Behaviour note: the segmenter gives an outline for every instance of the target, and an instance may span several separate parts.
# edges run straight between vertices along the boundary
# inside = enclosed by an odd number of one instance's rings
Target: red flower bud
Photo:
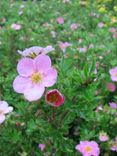
[[[64,103],[65,99],[63,95],[56,89],[55,89],[48,91],[45,96],[45,99],[47,103],[55,107],[59,107],[60,106]]]

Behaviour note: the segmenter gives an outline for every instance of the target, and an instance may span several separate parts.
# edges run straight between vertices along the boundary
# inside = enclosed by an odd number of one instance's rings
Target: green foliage
[[[100,144],[102,155],[107,153],[111,156],[114,156],[116,153],[110,151],[109,146],[107,149],[107,144],[104,144],[99,141],[99,132],[103,130],[109,135],[110,140],[114,139],[117,135],[116,128],[117,121],[116,114],[116,110],[110,109],[108,103],[112,101],[117,102],[117,93],[110,93],[106,88],[106,84],[110,82],[109,69],[117,65],[117,39],[113,38],[111,33],[109,31],[109,27],[116,26],[114,22],[112,24],[110,15],[115,15],[115,11],[113,9],[113,3],[106,3],[88,1],[89,5],[82,4],[80,0],[74,0],[69,3],[65,3],[61,0],[51,0],[29,1],[1,0],[0,3],[0,99],[7,101],[10,105],[14,107],[14,111],[9,115],[4,123],[0,125],[0,155],[7,156],[77,156],[81,155],[75,150],[75,146],[82,140],[95,140]],[[46,104],[44,97],[39,101],[34,103],[30,103],[24,99],[24,97],[15,93],[12,87],[13,80],[17,74],[16,71],[16,66],[20,57],[16,50],[24,50],[24,49],[34,45],[43,46],[51,45],[55,47],[55,51],[49,54],[54,64],[58,71],[58,79],[56,85],[52,87],[61,91],[65,97],[65,103],[60,107],[54,108]],[[66,42],[70,42],[71,46],[67,48],[66,53],[62,52],[58,45],[58,41]],[[23,27],[17,31],[11,28],[11,23],[18,23]],[[108,13],[101,13],[97,10],[105,4],[108,9]],[[60,15],[65,19],[65,23],[62,25],[57,24],[56,20]],[[77,23],[80,25],[77,30],[71,32],[70,25],[73,23]],[[44,143],[46,147],[43,152],[38,147],[39,143]],[[85,45],[87,48],[87,52],[80,52],[78,48],[84,47]],[[105,25],[102,29],[97,26],[99,22],[103,22]],[[52,37],[51,32],[56,31],[56,38]],[[103,111],[96,111],[99,106],[103,107]],[[98,18],[91,16],[91,12],[99,16]],[[95,73],[96,65],[98,62],[97,74]],[[48,21],[48,27],[43,25]],[[78,42],[81,38],[83,42]],[[18,14],[22,11],[21,15]],[[93,44],[92,48],[89,47]]]

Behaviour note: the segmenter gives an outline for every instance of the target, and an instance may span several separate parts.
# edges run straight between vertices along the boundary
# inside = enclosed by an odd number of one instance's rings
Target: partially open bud
[[[64,103],[65,99],[63,95],[56,89],[55,89],[48,91],[45,96],[45,99],[47,103],[55,107],[59,107],[60,106]]]

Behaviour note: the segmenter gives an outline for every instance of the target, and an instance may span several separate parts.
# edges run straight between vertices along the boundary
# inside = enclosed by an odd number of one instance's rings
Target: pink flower
[[[5,118],[5,114],[9,114],[8,113],[12,112],[13,108],[14,107],[9,107],[7,102],[5,101],[0,101],[0,124],[4,122]]]
[[[108,133],[102,132],[100,132],[99,135],[99,140],[103,142],[107,141],[109,138],[107,134]]]
[[[115,137],[115,141],[112,141],[111,148],[112,151],[116,151],[117,153],[117,141]]]
[[[69,0],[63,0],[63,3],[69,3],[71,1]]]
[[[117,33],[116,31],[113,35],[113,38],[117,38]]]
[[[11,26],[12,29],[16,30],[20,30],[21,29],[21,25],[19,24],[13,23]]]
[[[77,48],[79,49],[77,50],[81,53],[86,53],[88,49],[87,48],[85,45],[84,47]]]
[[[116,32],[116,28],[112,27],[109,29],[109,32],[113,33]]]
[[[50,45],[46,47],[45,48],[37,46],[35,46],[28,48],[23,51],[19,51],[18,49],[18,53],[22,55],[24,57],[29,57],[34,58],[40,54],[46,54],[54,50],[54,48]]]
[[[79,143],[76,147],[76,151],[77,150],[82,153],[83,156],[99,156],[100,152],[100,150],[98,144],[94,141],[80,141],[80,145]]]
[[[57,19],[57,23],[60,24],[64,24],[64,20],[63,17],[58,17]]]
[[[66,48],[72,45],[68,42],[59,42],[59,46],[64,53],[66,52]]]
[[[108,83],[106,86],[106,87],[109,91],[114,92],[116,89],[116,87],[114,83]]]
[[[111,76],[112,81],[116,81],[117,83],[117,67],[113,67],[115,68],[112,68],[109,72]]]
[[[73,31],[77,29],[78,28],[78,24],[74,23],[70,25],[70,29]]]
[[[39,144],[38,146],[41,150],[42,152],[45,148],[45,144]]]
[[[55,107],[57,107],[61,106],[64,102],[65,100],[63,95],[56,89],[52,90],[51,90],[46,93],[45,98],[46,102],[51,105]]]
[[[116,109],[117,109],[117,104],[113,102],[110,102],[109,104],[111,108]]]
[[[19,74],[15,79],[13,83],[13,87],[16,92],[24,94],[24,96],[27,100],[31,101],[35,101],[39,99],[40,99],[44,92],[45,88],[45,87],[49,87],[54,85],[56,82],[57,77],[57,73],[56,69],[52,68],[51,65],[51,60],[49,56],[43,54],[39,54],[35,59],[28,58],[24,58],[20,60],[17,66],[17,70]]]
[[[98,23],[98,27],[101,28],[105,27],[104,26],[104,24],[105,23],[102,22]]]

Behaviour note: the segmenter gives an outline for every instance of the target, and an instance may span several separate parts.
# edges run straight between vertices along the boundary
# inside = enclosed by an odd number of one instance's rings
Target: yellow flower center
[[[52,103],[57,101],[58,99],[57,95],[55,94],[54,94],[49,97],[49,101]]]
[[[32,58],[35,58],[37,56],[34,52],[30,54],[31,59]]]
[[[41,74],[38,72],[32,74],[31,79],[33,83],[37,83],[41,82],[42,78],[42,74]]]
[[[115,73],[116,78],[117,77],[117,73]]]
[[[86,152],[89,152],[93,149],[89,146],[86,146],[85,149]]]

